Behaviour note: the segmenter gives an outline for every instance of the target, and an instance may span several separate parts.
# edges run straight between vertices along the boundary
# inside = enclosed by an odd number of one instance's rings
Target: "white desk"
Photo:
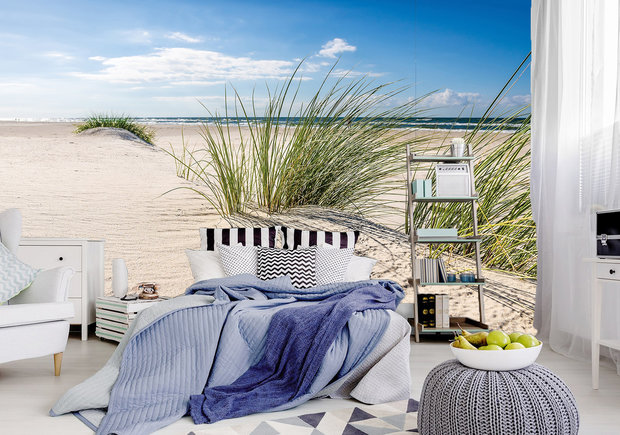
[[[602,288],[604,283],[608,283],[614,285],[614,290],[620,290],[620,259],[600,259],[589,259],[585,260],[592,263],[592,368],[592,385],[593,389],[599,389],[599,383],[600,347],[602,345],[614,349],[620,350],[620,340],[613,340],[601,339],[601,318]]]

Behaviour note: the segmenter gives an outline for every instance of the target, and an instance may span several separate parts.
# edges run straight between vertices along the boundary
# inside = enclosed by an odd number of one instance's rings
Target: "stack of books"
[[[449,302],[449,295],[443,294],[418,294],[418,322],[427,328],[450,328]]]
[[[109,296],[97,297],[96,304],[96,336],[102,338],[120,342],[128,328],[139,312],[163,300],[168,299],[165,297],[161,297],[155,300],[143,300],[139,299],[131,301],[123,301],[118,298]]]
[[[447,282],[447,273],[444,261],[440,257],[439,259],[427,258],[418,259],[418,271],[417,276],[420,280],[420,283],[443,283]]]

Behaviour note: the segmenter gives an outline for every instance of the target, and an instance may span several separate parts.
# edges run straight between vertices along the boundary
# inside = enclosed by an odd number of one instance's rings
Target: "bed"
[[[330,253],[330,276],[341,274],[340,280],[323,283],[317,268],[314,278],[293,273],[278,275],[282,267],[291,267],[294,258],[303,256],[303,265],[321,257],[316,248],[298,246],[295,253],[273,252],[277,246],[260,246],[260,240],[268,245],[272,241],[258,232],[259,245],[252,247],[257,252],[254,273],[237,273],[197,280],[182,296],[155,305],[138,316],[106,365],[93,376],[65,393],[49,412],[52,416],[73,413],[99,434],[137,434],[150,433],[187,415],[200,424],[262,412],[288,409],[316,397],[353,398],[365,403],[381,403],[409,398],[410,373],[409,364],[410,325],[394,310],[405,294],[398,284],[388,280],[364,280],[345,281],[346,269],[351,263],[352,248],[341,246],[335,250],[348,252]],[[269,256],[268,269],[278,277],[266,278],[260,270]],[[232,257],[241,269],[248,266],[241,260],[240,249]],[[240,244],[233,242],[235,248],[251,248],[250,237]],[[348,257],[346,265],[333,259]],[[223,250],[228,248],[218,243],[213,246]]]

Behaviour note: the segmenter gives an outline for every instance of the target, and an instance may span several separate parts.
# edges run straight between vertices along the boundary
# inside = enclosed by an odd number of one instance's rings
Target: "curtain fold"
[[[532,70],[531,75],[532,97],[532,152],[531,195],[534,218],[537,226],[538,260],[538,283],[536,299],[535,325],[540,335],[556,351],[575,358],[590,359],[590,314],[591,268],[583,259],[595,257],[595,210],[620,208],[620,84],[619,77],[620,47],[619,28],[620,14],[618,2],[601,0],[576,1],[532,0]],[[604,291],[602,332],[606,338],[620,338],[620,292]],[[616,352],[611,356],[618,362]]]

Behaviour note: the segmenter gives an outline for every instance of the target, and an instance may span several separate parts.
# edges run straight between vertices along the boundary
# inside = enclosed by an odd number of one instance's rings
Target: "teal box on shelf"
[[[458,232],[456,228],[419,228],[415,230],[418,237],[427,238],[454,238],[458,237]]]
[[[425,179],[424,182],[424,189],[423,187],[424,192],[424,196],[429,198],[433,196],[432,187],[432,180],[430,179]]]
[[[412,192],[415,198],[421,198],[425,197],[424,190],[424,181],[426,180],[414,180],[412,183]]]

